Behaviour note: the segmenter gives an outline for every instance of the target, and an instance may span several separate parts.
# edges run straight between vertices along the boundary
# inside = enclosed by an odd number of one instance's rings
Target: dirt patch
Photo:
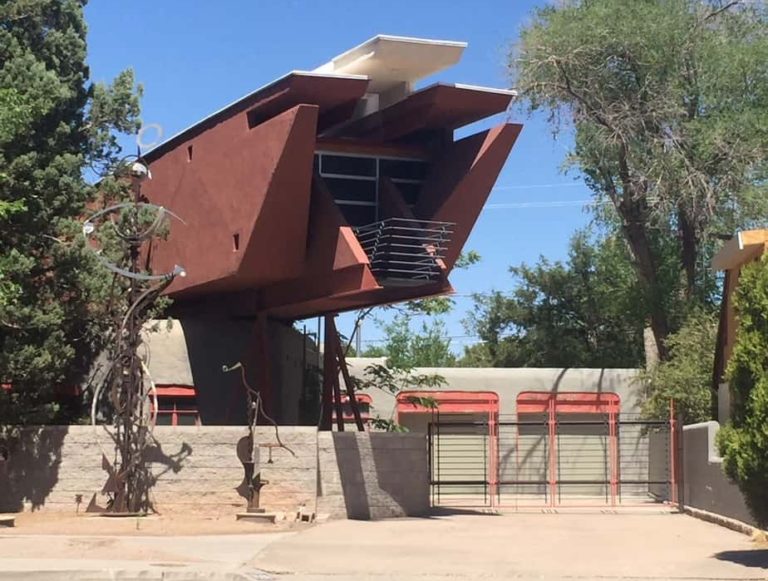
[[[74,535],[91,536],[114,535],[141,536],[172,536],[230,534],[251,534],[280,532],[307,527],[309,525],[286,521],[280,521],[275,525],[236,521],[235,515],[175,514],[154,515],[143,517],[109,518],[88,514],[72,514],[47,512],[17,513],[15,528],[0,527],[0,539],[9,536],[37,534],[44,535]]]

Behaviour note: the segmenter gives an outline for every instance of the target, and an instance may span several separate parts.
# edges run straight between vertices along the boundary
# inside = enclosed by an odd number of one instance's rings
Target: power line
[[[533,185],[509,185],[495,186],[493,190],[512,190],[535,189],[543,189],[559,187],[587,187],[581,183],[562,182],[560,183],[532,184]]]
[[[598,202],[589,199],[584,200],[569,200],[547,201],[517,202],[493,203],[484,205],[484,209],[512,209],[535,208],[543,208],[564,207],[581,206],[579,207],[601,205],[609,203],[608,201]]]

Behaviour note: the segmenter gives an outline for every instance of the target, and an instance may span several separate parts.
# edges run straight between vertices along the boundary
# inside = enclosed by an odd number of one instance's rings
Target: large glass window
[[[320,152],[315,155],[314,168],[321,175],[348,223],[353,226],[360,226],[374,222],[379,219],[378,203],[379,199],[378,185],[379,177],[388,177],[400,190],[407,204],[412,208],[415,204],[429,168],[425,161],[370,156],[348,155]]]

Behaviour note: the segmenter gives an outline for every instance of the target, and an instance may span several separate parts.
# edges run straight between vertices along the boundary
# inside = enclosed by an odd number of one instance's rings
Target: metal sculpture
[[[95,388],[92,401],[91,422],[95,428],[99,423],[99,410],[106,410],[106,415],[112,417],[113,454],[108,454],[102,445],[102,465],[109,477],[102,491],[110,496],[107,512],[115,514],[141,514],[151,510],[149,495],[151,476],[145,464],[145,450],[151,441],[158,406],[155,387],[147,367],[147,352],[141,353],[143,343],[142,330],[158,298],[177,276],[185,276],[184,268],[176,266],[168,273],[152,274],[149,256],[152,241],[161,236],[171,217],[180,219],[165,208],[146,202],[141,194],[141,184],[152,176],[140,155],[125,159],[121,167],[128,170],[117,174],[118,180],[128,178],[131,184],[132,200],[110,206],[91,215],[83,224],[83,234],[102,265],[113,273],[112,291],[113,334],[107,355],[109,362],[104,378]],[[99,240],[94,234],[105,224],[109,226]]]

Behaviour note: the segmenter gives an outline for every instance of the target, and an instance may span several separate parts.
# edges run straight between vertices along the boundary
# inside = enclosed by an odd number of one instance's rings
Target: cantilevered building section
[[[292,340],[285,322],[360,308],[450,293],[449,275],[519,133],[521,125],[505,123],[456,141],[453,131],[506,110],[514,95],[512,91],[456,84],[433,84],[417,89],[417,82],[456,64],[466,47],[465,43],[378,36],[312,71],[293,71],[193,125],[145,155],[154,177],[142,188],[152,202],[167,207],[186,221],[151,250],[152,266],[159,272],[183,264],[188,276],[176,279],[168,290],[182,329],[192,379],[166,380],[167,389],[193,389],[203,424],[243,422],[239,374],[221,374],[222,366],[240,361],[264,398],[266,410],[284,424],[298,421],[298,400],[307,398],[306,366],[305,341]],[[164,363],[163,353],[181,352],[157,335],[151,340],[155,354],[150,367],[161,374],[186,362]],[[327,358],[323,388],[325,425],[330,422],[329,392],[334,376]],[[330,318],[325,341],[336,335]]]
[[[152,201],[165,206],[184,218],[187,226],[174,229],[170,238],[153,249],[153,264],[158,271],[176,263],[183,264],[189,276],[175,280],[169,291],[178,305],[193,299],[220,297],[234,316],[268,315],[279,319],[294,319],[451,292],[448,276],[522,127],[507,123],[456,141],[454,130],[506,110],[513,96],[512,91],[456,84],[435,84],[416,90],[417,81],[457,64],[467,44],[379,35],[312,71],[295,71],[259,89],[178,134],[146,155],[154,178],[145,189]]]

